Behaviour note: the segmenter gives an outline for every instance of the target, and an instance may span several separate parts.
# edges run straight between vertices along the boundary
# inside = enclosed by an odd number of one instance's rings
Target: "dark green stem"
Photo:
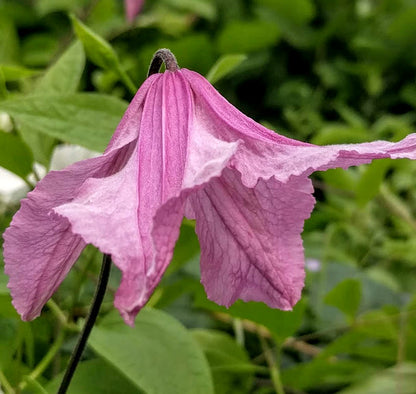
[[[74,373],[81,358],[84,349],[99,312],[104,296],[108,282],[111,266],[111,256],[104,254],[101,270],[93,302],[77,344],[73,352],[63,379],[57,394],[65,394],[68,388]]]

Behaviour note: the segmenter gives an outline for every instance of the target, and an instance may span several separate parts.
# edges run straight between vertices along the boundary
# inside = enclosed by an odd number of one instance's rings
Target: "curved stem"
[[[154,55],[149,68],[148,73],[148,77],[159,72],[159,70],[163,62],[165,64],[166,70],[171,71],[177,71],[179,68],[176,58],[173,54],[169,49],[164,48],[158,50]]]
[[[22,390],[28,385],[28,382],[36,380],[46,369],[49,365],[55,356],[58,352],[63,342],[64,338],[64,332],[61,327],[61,329],[57,337],[47,353],[32,372],[31,371],[30,375],[24,378],[25,380],[19,384],[19,389]]]
[[[281,379],[279,367],[277,364],[272,351],[268,345],[266,339],[259,335],[260,343],[269,368],[273,386],[277,394],[285,394],[285,393]]]
[[[77,344],[73,352],[63,379],[57,394],[62,394],[66,393],[74,373],[80,360],[89,336],[97,317],[104,297],[109,277],[111,266],[111,256],[104,254],[101,270],[97,287],[91,308],[80,336]]]
[[[0,369],[0,391],[2,387],[4,389],[6,394],[11,394],[15,393],[15,392],[12,386],[9,382],[6,377]]]

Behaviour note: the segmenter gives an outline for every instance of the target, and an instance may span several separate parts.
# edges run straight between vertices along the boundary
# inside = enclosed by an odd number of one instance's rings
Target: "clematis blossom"
[[[62,281],[87,243],[91,243],[110,256],[123,274],[114,302],[127,324],[133,324],[135,316],[146,303],[160,280],[171,259],[183,217],[196,220],[196,231],[201,247],[201,280],[210,299],[228,307],[238,299],[263,302],[273,308],[290,310],[300,298],[304,282],[304,257],[301,234],[305,220],[309,217],[315,203],[310,175],[315,171],[358,165],[382,158],[403,158],[416,159],[416,135],[412,134],[397,143],[381,141],[358,144],[318,146],[284,137],[266,128],[244,115],[221,96],[205,78],[195,72],[167,63],[167,71],[152,75],[144,82],[128,108],[103,155],[76,163],[63,170],[50,172],[23,201],[4,237],[4,259],[14,306],[25,321],[35,318]]]
[[[136,16],[141,10],[144,2],[144,0],[125,0],[124,5],[125,3],[125,7],[126,19],[130,22],[132,22]]]

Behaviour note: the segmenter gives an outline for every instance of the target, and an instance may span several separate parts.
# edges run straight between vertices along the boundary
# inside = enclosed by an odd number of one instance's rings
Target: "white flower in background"
[[[11,132],[13,129],[13,125],[10,117],[7,113],[3,112],[0,112],[0,130],[4,131],[5,132]]]
[[[89,150],[83,147],[76,145],[65,144],[56,146],[51,158],[50,169],[53,170],[60,170],[78,161],[90,158],[97,157],[100,153]]]
[[[317,272],[321,270],[321,263],[319,260],[312,258],[307,258],[305,261],[305,267],[307,271],[313,272]]]
[[[18,203],[26,194],[29,190],[28,186],[20,177],[5,169],[0,166],[0,205],[8,205]],[[85,148],[75,145],[64,144],[66,145],[59,145],[54,149],[51,160],[50,169],[53,170],[60,170],[73,163],[88,158],[96,157],[99,153],[91,151]],[[35,162],[35,170],[38,177],[43,178],[46,174],[46,168]],[[4,127],[2,122],[6,122],[9,115],[2,113],[0,115],[0,130]],[[29,181],[34,184],[36,183],[36,178],[32,173],[29,177]]]

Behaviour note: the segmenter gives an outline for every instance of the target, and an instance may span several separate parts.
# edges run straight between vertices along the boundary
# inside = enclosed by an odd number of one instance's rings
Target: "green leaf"
[[[356,189],[356,197],[358,205],[364,206],[379,193],[380,187],[385,177],[386,172],[392,166],[392,161],[388,159],[381,159],[373,162],[366,167],[365,167],[359,180]]]
[[[258,20],[246,22],[240,21],[234,21],[228,24],[220,33],[218,39],[218,49],[220,53],[228,54],[233,53],[246,53],[261,50],[272,46],[276,44],[280,36],[279,28],[274,23]]]
[[[393,393],[410,394],[415,393],[416,381],[416,363],[412,362],[404,362],[391,368],[386,369],[379,373],[373,375],[368,378],[353,385],[353,386],[338,392],[340,394],[389,394]]]
[[[358,127],[353,127],[342,124],[328,124],[328,125],[324,127],[317,133],[315,135],[311,142],[318,145],[338,144],[347,143],[354,143],[365,142],[370,139],[366,130],[366,129]]]
[[[209,81],[213,84],[231,72],[240,65],[243,61],[247,59],[247,56],[243,54],[234,54],[232,55],[223,55],[212,67],[208,73],[206,77]]]
[[[77,36],[82,43],[89,59],[98,66],[104,69],[115,71],[122,81],[132,94],[136,93],[136,88],[127,74],[122,68],[116,53],[109,43],[86,26],[73,15],[70,15],[75,32]]]
[[[236,317],[249,320],[261,325],[267,327],[274,336],[276,340],[281,341],[295,333],[302,323],[305,309],[305,302],[302,300],[296,304],[292,311],[284,311],[270,308],[266,304],[258,302],[244,302],[239,300],[230,307],[228,309],[213,302],[207,299],[201,285],[199,293],[197,291],[195,302],[196,306],[202,308],[217,312],[221,312]]]
[[[146,308],[140,312],[136,320],[134,328],[127,326],[116,313],[111,314],[104,318],[98,326],[94,328],[89,342],[94,351],[125,376],[138,388],[148,393],[179,394],[213,394],[213,385],[208,363],[202,351],[193,339],[190,333],[175,319],[162,311]]]
[[[104,150],[127,107],[127,103],[112,96],[89,93],[77,93],[64,96],[60,95],[34,96],[13,99],[0,102],[0,109],[10,114],[26,129],[52,136],[66,142],[80,145],[93,150],[100,151]]]
[[[32,172],[33,157],[29,149],[18,136],[0,131],[0,145],[1,149],[0,160],[0,166],[3,167],[21,177],[24,179]]]
[[[53,64],[39,80],[34,90],[33,95],[46,94],[67,94],[76,92],[78,87],[85,64],[85,56],[81,42],[76,42],[67,49],[54,65]],[[51,155],[56,144],[56,139],[52,137],[37,133],[33,129],[30,124],[27,128],[22,124],[20,128],[20,133],[23,139],[31,149],[35,157],[36,161],[48,167]]]
[[[365,378],[370,374],[373,373],[375,368],[370,364],[355,360],[341,359],[334,361],[331,359],[321,359],[317,358],[309,362],[298,363],[291,367],[282,371],[282,379],[285,386],[304,391],[315,388],[314,392],[320,393],[325,392],[333,392],[334,385],[344,385]]]
[[[94,32],[73,15],[71,15],[71,20],[76,34],[78,38],[82,43],[89,58],[93,63],[102,68],[113,70],[117,70],[119,66],[119,62],[117,54],[108,42]]]
[[[39,81],[35,89],[35,94],[64,94],[73,93],[77,90],[85,64],[85,57],[82,45],[80,42],[76,42],[68,48],[58,60],[56,63],[51,66]]]
[[[214,330],[200,329],[193,329],[192,335],[200,345],[204,352],[212,369],[215,389],[215,394],[236,393],[248,393],[253,383],[253,376],[256,366],[252,365],[246,351],[238,345],[236,341],[226,333]]]
[[[39,71],[21,66],[15,65],[0,65],[0,68],[3,74],[5,81],[17,81],[17,80],[33,76],[39,73]]]
[[[0,63],[11,63],[17,60],[18,56],[19,44],[17,32],[12,19],[6,15],[0,13],[0,38],[1,36],[0,45]]]
[[[327,293],[324,299],[324,302],[329,305],[334,306],[339,309],[347,315],[352,318],[354,318],[357,312],[360,305],[361,300],[362,292],[361,282],[355,279],[346,279],[334,287],[331,291]]]
[[[100,358],[81,362],[78,366],[75,375],[68,390],[68,394],[91,394],[95,393],[106,394],[136,394],[143,393],[134,384],[115,368]],[[46,388],[48,393],[56,393],[63,377],[63,372],[55,377],[51,383]]]

